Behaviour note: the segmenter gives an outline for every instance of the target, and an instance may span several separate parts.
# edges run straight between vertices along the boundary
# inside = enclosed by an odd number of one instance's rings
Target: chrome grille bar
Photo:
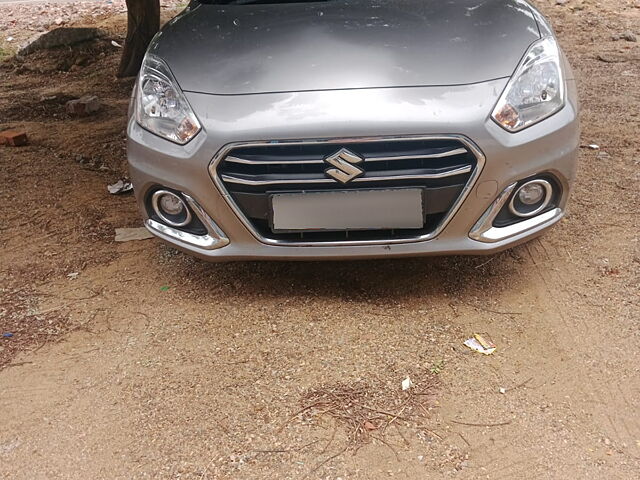
[[[406,155],[378,157],[365,157],[366,163],[373,162],[390,161],[413,160],[443,158],[452,156],[461,155],[468,153],[466,149],[462,148],[447,150],[440,152],[430,154]],[[292,160],[256,160],[238,157],[239,156],[229,156],[225,158],[225,162],[250,165],[289,165],[312,164],[324,164],[324,159]]]
[[[465,174],[471,172],[473,167],[468,165],[440,172],[412,174],[373,176],[360,177],[353,180],[349,183],[356,183],[386,181],[411,180],[440,179]],[[337,184],[334,179],[319,177],[311,178],[302,175],[287,179],[264,180],[247,178],[226,174],[222,174],[221,178],[226,182],[243,185],[257,186],[272,185],[299,184],[313,184],[328,183]]]
[[[289,165],[312,164],[324,164],[323,160],[315,160],[317,159],[309,160],[268,160],[264,161],[260,160],[255,160],[247,159],[233,156],[229,156],[225,158],[225,162],[240,164],[253,165]]]
[[[459,155],[468,154],[467,150],[463,148],[456,149],[438,153],[419,155],[396,156],[376,157],[367,157],[366,162],[383,161],[409,160],[416,159],[418,160],[425,159],[444,158]]]

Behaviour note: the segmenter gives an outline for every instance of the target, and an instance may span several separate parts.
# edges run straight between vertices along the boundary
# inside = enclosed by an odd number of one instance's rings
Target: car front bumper
[[[188,145],[179,146],[149,133],[130,118],[128,128],[128,158],[138,204],[150,231],[178,248],[205,259],[215,261],[269,259],[273,260],[346,259],[454,254],[479,254],[500,251],[538,235],[562,218],[574,179],[579,138],[578,106],[574,80],[567,80],[567,102],[564,108],[551,117],[518,133],[507,133],[490,119],[490,113],[508,80],[500,79],[484,83],[453,87],[424,87],[344,90],[228,96],[185,93],[204,128]],[[250,142],[289,142],[293,140],[322,139],[336,143],[384,137],[425,137],[454,136],[462,138],[482,156],[483,161],[463,200],[436,236],[425,240],[325,243],[290,244],[266,241],[250,229],[234,209],[229,196],[210,175],[210,167],[217,154],[229,145]],[[486,220],[515,182],[539,174],[552,175],[563,191],[556,208],[537,217],[503,228],[495,228]],[[148,191],[160,185],[183,193],[210,233],[197,238],[149,219],[145,202]]]

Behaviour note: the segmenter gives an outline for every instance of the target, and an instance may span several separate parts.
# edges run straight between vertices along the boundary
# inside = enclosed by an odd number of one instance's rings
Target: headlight
[[[185,144],[193,138],[201,129],[201,125],[188,103],[167,65],[156,56],[148,54],[143,62],[139,76],[137,87],[136,110],[136,121],[144,128],[157,135],[179,144]]]
[[[565,99],[564,82],[559,51],[556,41],[551,37],[547,37],[538,41],[531,46],[507,85],[492,113],[492,118],[505,129],[511,132],[519,131],[548,117],[560,110],[564,105]]]

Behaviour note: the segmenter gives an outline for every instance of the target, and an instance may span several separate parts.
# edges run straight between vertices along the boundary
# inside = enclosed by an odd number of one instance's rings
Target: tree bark
[[[126,0],[128,20],[127,34],[121,59],[118,71],[118,77],[136,76],[139,70],[147,48],[154,35],[158,32],[160,25],[160,0]]]

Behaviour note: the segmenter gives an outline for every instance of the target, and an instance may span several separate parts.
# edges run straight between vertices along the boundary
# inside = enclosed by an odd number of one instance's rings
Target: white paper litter
[[[488,335],[474,334],[474,336],[464,341],[463,344],[472,350],[486,355],[491,355],[496,349],[496,347],[487,336]]]
[[[142,227],[136,228],[116,228],[115,233],[115,242],[124,242],[149,239],[154,237],[146,228]]]
[[[402,390],[405,391],[410,389],[413,385],[413,384],[410,378],[408,377],[406,377],[402,382]]]
[[[133,190],[133,187],[131,182],[125,179],[120,179],[115,183],[107,186],[109,193],[114,194],[121,194],[126,193]]]

